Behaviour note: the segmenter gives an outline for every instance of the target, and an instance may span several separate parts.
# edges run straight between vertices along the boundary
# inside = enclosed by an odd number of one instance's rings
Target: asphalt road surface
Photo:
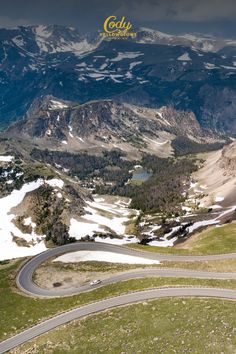
[[[49,319],[10,338],[1,343],[0,344],[0,353],[3,353],[38,336],[51,330],[61,325],[82,317],[93,314],[116,307],[154,299],[168,297],[181,297],[185,296],[204,297],[210,297],[236,300],[236,291],[223,289],[211,288],[164,288],[162,289],[156,289],[143,291],[122,295],[108,299],[89,304],[61,314]]]
[[[55,257],[68,252],[85,251],[104,251],[127,255],[140,257],[153,260],[185,261],[216,260],[236,258],[236,253],[202,256],[180,256],[169,254],[159,254],[152,252],[144,252],[124,247],[104,243],[92,242],[78,242],[50,249],[34,257],[23,266],[19,272],[17,278],[17,286],[24,292],[30,295],[42,297],[51,297],[71,295],[77,294],[81,292],[91,290],[91,286],[87,285],[75,288],[63,289],[43,289],[37,286],[32,280],[32,276],[36,268],[37,268],[44,262],[53,257]],[[236,279],[236,273],[216,273],[210,272],[170,269],[144,269],[142,270],[125,272],[118,275],[114,275],[109,278],[104,280],[100,286],[110,284],[119,281],[135,278],[155,276],[168,277],[181,277],[225,279]]]
[[[185,296],[214,297],[232,300],[236,300],[236,290],[212,288],[187,288],[182,287],[180,288],[170,288],[146,290],[127,294],[100,301],[77,308],[53,317],[6,340],[0,343],[0,353],[3,353],[38,336],[72,320],[109,309],[115,307],[143,301],[166,297],[181,297]],[[193,261],[200,260],[206,260],[229,259],[236,258],[236,253],[219,255],[199,256],[181,256],[143,252],[109,244],[85,242],[83,243],[76,243],[50,249],[34,257],[23,266],[19,272],[17,278],[17,284],[20,289],[31,296],[47,297],[66,296],[92,290],[91,286],[87,285],[76,288],[62,289],[43,289],[37,286],[32,280],[33,271],[43,262],[53,257],[69,252],[73,252],[81,250],[96,251],[105,251],[157,260]],[[94,288],[117,282],[135,278],[159,276],[160,277],[178,277],[214,279],[236,279],[236,273],[223,273],[196,271],[192,271],[181,269],[144,269],[128,271],[115,275],[113,275]]]

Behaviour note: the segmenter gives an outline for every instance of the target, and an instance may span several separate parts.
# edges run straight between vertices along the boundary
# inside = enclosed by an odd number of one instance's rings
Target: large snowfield
[[[61,256],[55,259],[54,262],[59,261],[65,263],[83,262],[88,261],[98,261],[114,263],[138,264],[159,264],[160,262],[156,260],[151,260],[140,257],[125,255],[111,252],[95,251],[78,251],[76,252],[68,253]]]
[[[0,199],[0,260],[10,259],[15,258],[35,255],[46,250],[45,244],[42,239],[37,235],[36,235],[33,230],[32,234],[27,234],[23,233],[14,225],[13,220],[15,215],[11,213],[11,209],[21,203],[25,197],[26,193],[30,192],[38,188],[43,184],[43,180],[39,179],[37,181],[31,182],[23,185],[20,190],[15,190],[9,195],[5,197]],[[29,246],[27,247],[22,246],[18,246],[16,242],[13,241],[13,236],[21,238],[27,241]]]

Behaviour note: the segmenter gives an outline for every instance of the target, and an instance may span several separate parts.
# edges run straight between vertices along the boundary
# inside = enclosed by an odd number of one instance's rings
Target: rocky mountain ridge
[[[224,140],[214,135],[208,130],[202,128],[192,112],[177,111],[172,107],[162,107],[158,109],[142,107],[138,107],[130,104],[109,100],[104,100],[94,101],[79,105],[73,102],[66,101],[50,96],[46,96],[34,100],[23,119],[10,126],[4,135],[9,136],[17,136],[29,141],[35,141],[38,145],[55,149],[70,151],[84,150],[94,148],[108,149],[109,150],[116,148],[126,152],[136,151],[151,152],[163,157],[170,156],[173,152],[171,142],[180,136],[188,139],[193,142],[201,144],[223,142]]]
[[[190,47],[196,50],[200,50],[204,52],[217,52],[222,49],[226,47],[236,46],[236,41],[233,39],[218,38],[211,35],[193,34],[176,35],[164,33],[159,31],[143,27],[138,29],[136,41],[140,43],[158,44],[179,45]]]
[[[193,112],[202,126],[232,134],[236,133],[235,112],[235,80],[236,76],[235,51],[235,42],[231,40],[220,40],[208,37],[188,36],[173,36],[146,29],[139,30],[136,41],[103,40],[96,34],[81,35],[77,30],[60,26],[31,26],[12,29],[0,29],[0,109],[1,127],[6,127],[11,122],[23,116],[26,112],[34,99],[43,95],[52,95],[61,99],[83,103],[95,100],[111,99],[126,103],[156,108],[164,106],[171,106],[177,110]]]

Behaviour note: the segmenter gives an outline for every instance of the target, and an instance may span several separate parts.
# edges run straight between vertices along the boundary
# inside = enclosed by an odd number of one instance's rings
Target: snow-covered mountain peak
[[[38,46],[41,52],[48,52],[52,53],[63,52],[74,52],[75,54],[79,54],[90,51],[96,48],[97,43],[92,43],[84,36],[79,33],[75,28],[71,27],[66,27],[53,25],[46,26],[42,25],[31,27],[35,35],[35,39]]]
[[[40,26],[35,26],[34,31],[37,36],[43,38],[49,38],[52,34],[51,30],[50,32],[48,26],[42,25],[38,25]]]
[[[194,34],[190,33],[181,35],[174,35],[161,32],[157,30],[141,27],[138,31],[137,42],[142,43],[156,44],[179,45],[187,46],[193,48],[191,49],[200,50],[204,52],[216,52],[224,47],[236,44],[236,41],[222,38],[215,37],[211,35]]]
[[[153,37],[154,38],[173,38],[173,35],[168,34],[160,31],[144,27],[140,27],[139,32],[139,33],[141,32],[142,33],[146,33],[148,38],[148,34],[150,36],[149,38]]]

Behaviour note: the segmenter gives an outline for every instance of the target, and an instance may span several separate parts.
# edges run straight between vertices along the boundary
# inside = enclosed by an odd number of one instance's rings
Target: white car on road
[[[101,280],[97,279],[98,280],[94,280],[90,282],[90,286],[94,286],[100,284],[101,282]]]

